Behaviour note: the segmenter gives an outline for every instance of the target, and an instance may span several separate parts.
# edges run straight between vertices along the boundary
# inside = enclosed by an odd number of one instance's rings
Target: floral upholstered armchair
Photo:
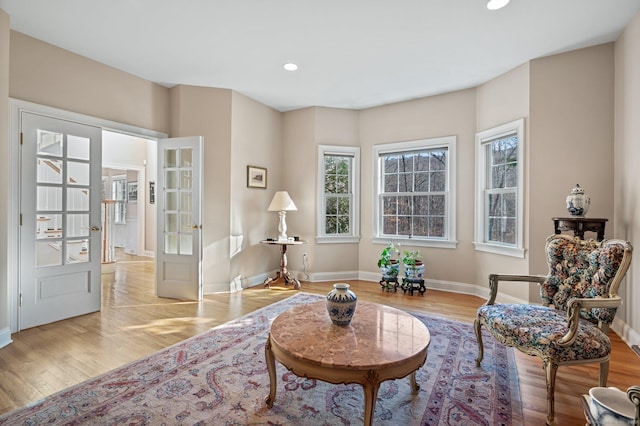
[[[542,359],[547,385],[547,423],[552,425],[554,416],[554,393],[556,372],[559,365],[586,363],[600,363],[599,386],[606,386],[611,345],[608,335],[609,324],[613,321],[617,307],[622,303],[617,291],[631,261],[632,246],[623,240],[584,241],[574,237],[559,234],[548,237],[545,246],[549,269],[548,276],[507,275],[491,274],[489,278],[490,294],[488,301],[479,308],[474,326],[479,348],[476,364],[480,366],[483,356],[482,325],[501,343]],[[537,282],[541,285],[540,290],[543,305],[517,304],[495,304],[499,281]]]

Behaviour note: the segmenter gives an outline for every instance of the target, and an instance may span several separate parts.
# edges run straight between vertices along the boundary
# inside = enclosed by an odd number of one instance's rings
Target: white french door
[[[19,330],[101,310],[101,234],[100,230],[101,174],[101,128],[22,111],[20,115],[21,142],[20,223]]]
[[[158,140],[158,168],[157,203],[158,209],[157,222],[156,279],[156,295],[160,297],[195,300],[202,300],[202,257],[201,226],[201,189],[203,137],[184,137]]]

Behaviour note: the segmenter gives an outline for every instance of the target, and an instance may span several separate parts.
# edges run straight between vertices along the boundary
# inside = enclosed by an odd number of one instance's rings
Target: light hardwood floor
[[[153,297],[154,261],[125,255],[118,261],[115,273],[103,275],[103,294],[102,311],[23,331],[12,336],[13,343],[0,350],[0,413],[4,413],[130,362],[222,323],[293,295],[296,291],[289,287],[275,286],[268,290],[260,286],[232,294],[208,295],[202,302],[180,301]],[[348,281],[361,300],[386,304],[400,309],[432,313],[467,322],[473,321],[477,307],[485,301],[477,297],[430,290],[423,296],[382,291],[378,283],[362,281]],[[579,396],[597,384],[598,369],[595,365],[559,368],[556,386],[556,425],[585,425]],[[525,425],[544,425],[546,413],[546,387],[540,359],[516,352]],[[613,351],[608,385],[623,389],[640,383],[640,360],[618,336],[612,333]],[[331,283],[303,283],[301,291],[325,295],[332,287]]]

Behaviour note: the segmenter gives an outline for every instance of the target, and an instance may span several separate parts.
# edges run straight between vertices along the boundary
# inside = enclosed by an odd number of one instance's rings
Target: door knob
[[[99,231],[102,229],[98,226],[93,226],[89,229],[91,229],[91,231]]]

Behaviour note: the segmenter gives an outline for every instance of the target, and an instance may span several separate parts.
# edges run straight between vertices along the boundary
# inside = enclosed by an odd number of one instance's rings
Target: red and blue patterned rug
[[[295,376],[277,362],[278,384],[277,395],[273,408],[267,409],[263,398],[269,393],[269,379],[264,357],[264,348],[271,320],[293,305],[318,301],[322,296],[299,293],[291,297],[162,350],[154,354],[9,413],[0,416],[0,425],[233,425],[362,425],[364,416],[363,392],[359,385],[335,385]],[[419,394],[412,395],[408,378],[384,382],[380,388],[373,421],[373,425],[522,425],[522,410],[513,349],[502,346],[489,337],[485,338],[485,357],[480,369],[475,366],[477,347],[473,325],[420,313],[411,313],[427,325],[432,336],[426,363],[418,372]]]

